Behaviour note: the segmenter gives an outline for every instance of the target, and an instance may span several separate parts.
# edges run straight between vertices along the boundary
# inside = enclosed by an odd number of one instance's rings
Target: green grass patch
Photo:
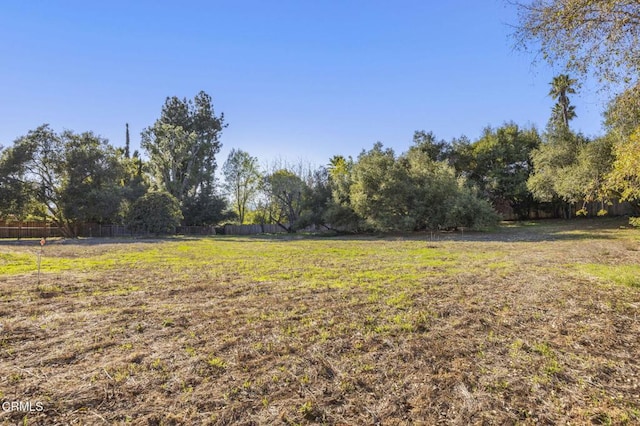
[[[640,265],[608,265],[593,263],[584,264],[578,265],[579,270],[587,274],[604,280],[613,283],[626,286],[640,288]]]

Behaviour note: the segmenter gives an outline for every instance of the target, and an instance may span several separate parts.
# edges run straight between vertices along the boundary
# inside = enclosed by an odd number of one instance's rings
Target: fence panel
[[[224,235],[253,235],[267,233],[285,233],[286,231],[281,227],[275,224],[253,224],[249,225],[224,225]]]
[[[60,230],[58,228],[47,223],[33,222],[0,222],[0,238],[10,238],[14,239],[27,238],[57,237],[61,236]]]
[[[211,235],[216,235],[215,227],[211,226],[181,226],[176,228],[176,234],[189,235],[198,235],[202,236]]]

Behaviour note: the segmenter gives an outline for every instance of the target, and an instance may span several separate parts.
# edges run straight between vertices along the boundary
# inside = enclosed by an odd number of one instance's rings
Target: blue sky
[[[264,162],[278,158],[324,165],[333,154],[355,155],[379,141],[401,153],[410,146],[414,130],[433,131],[438,138],[447,140],[464,135],[474,140],[488,124],[496,127],[507,121],[544,128],[554,101],[547,96],[551,79],[563,69],[542,63],[532,65],[533,55],[513,50],[512,27],[517,21],[517,11],[504,0],[451,1],[286,1],[124,1],[4,0],[0,6],[0,144],[6,146],[40,124],[48,123],[56,130],[93,131],[117,146],[124,145],[125,123],[129,122],[133,147],[138,147],[140,131],[157,120],[166,96],[193,97],[202,89],[213,97],[216,113],[224,112],[228,126],[222,136],[223,149],[217,161],[222,164],[231,148],[244,149]],[[578,115],[572,126],[588,135],[600,135],[604,104],[594,85],[586,82],[574,100]]]

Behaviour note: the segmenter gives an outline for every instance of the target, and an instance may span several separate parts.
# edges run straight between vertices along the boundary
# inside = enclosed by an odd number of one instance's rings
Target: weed
[[[305,417],[305,418],[312,417],[313,417],[313,414],[314,410],[313,405],[310,401],[306,401],[305,403],[301,405],[298,409],[299,413]]]
[[[165,369],[163,361],[159,358],[157,358],[153,360],[150,365],[151,369],[158,370],[163,370]]]
[[[207,360],[207,364],[215,369],[224,370],[226,367],[226,362],[222,359],[218,357],[212,357]]]
[[[17,384],[18,383],[24,379],[23,375],[19,373],[12,373],[8,378],[8,382],[13,385]]]

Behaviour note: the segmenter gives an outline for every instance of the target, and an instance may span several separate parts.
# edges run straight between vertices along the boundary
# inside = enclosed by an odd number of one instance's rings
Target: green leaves
[[[636,0],[534,0],[526,2],[516,2],[520,12],[520,22],[515,34],[518,44],[523,47],[532,46],[542,53],[543,57],[553,64],[559,63],[568,69],[584,75],[591,70],[603,83],[615,85],[622,81],[636,81],[640,67],[640,6]]]
[[[130,227],[135,231],[141,231],[156,234],[156,235],[173,233],[183,218],[178,200],[167,192],[161,191],[151,191],[146,194],[134,202],[129,212],[127,221]]]
[[[240,224],[244,223],[247,206],[255,197],[260,187],[261,174],[259,170],[257,158],[250,156],[247,152],[240,150],[232,149],[223,167],[223,174],[225,177],[225,188],[227,193],[231,196]]]
[[[551,122],[556,125],[563,125],[568,128],[569,121],[576,117],[575,106],[570,105],[568,94],[576,94],[575,86],[577,82],[577,79],[572,79],[566,74],[561,74],[553,78],[550,84],[552,86],[548,95],[557,100],[557,102],[554,106],[552,111]]]
[[[148,155],[152,178],[156,188],[167,191],[179,201],[185,214],[185,223],[194,224],[197,218],[191,216],[183,207],[187,204],[192,204],[203,197],[212,197],[215,190],[215,175],[216,163],[215,156],[221,148],[220,133],[225,126],[223,114],[215,116],[211,97],[204,92],[200,92],[193,100],[181,99],[174,97],[167,98],[163,107],[161,116],[154,125],[143,131],[141,145]]]
[[[350,189],[351,208],[362,219],[364,229],[379,231],[403,230],[407,231],[465,226],[470,227],[482,227],[489,223],[495,223],[497,216],[488,202],[479,199],[475,193],[465,186],[464,179],[458,179],[452,167],[442,162],[433,161],[431,151],[422,149],[422,144],[415,145],[406,153],[396,158],[392,150],[383,148],[382,144],[375,144],[372,150],[362,153],[353,167],[352,183]]]
[[[638,213],[640,213],[640,127],[629,137],[631,138],[616,145],[614,149],[616,157],[611,172],[607,178],[607,185],[619,195],[622,201],[629,201],[635,208]]]
[[[114,149],[103,139],[90,132],[79,134],[69,131],[57,134],[47,125],[43,125],[16,140],[13,147],[4,152],[0,161],[0,176],[0,190],[3,194],[0,210],[20,217],[39,210],[59,225],[67,236],[73,236],[72,222],[79,221],[116,222],[122,196],[121,185],[122,171]]]
[[[263,188],[270,200],[270,209],[269,213],[272,220],[284,227],[287,227],[288,232],[294,230],[302,212],[303,206],[303,197],[305,192],[306,184],[299,176],[287,169],[280,169],[265,177],[263,184]]]

